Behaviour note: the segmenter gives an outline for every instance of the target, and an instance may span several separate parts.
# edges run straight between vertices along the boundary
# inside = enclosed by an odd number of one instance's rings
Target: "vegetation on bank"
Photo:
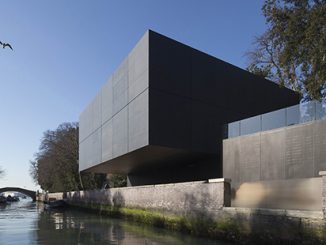
[[[85,190],[98,189],[102,187],[104,183],[108,181],[106,174],[85,173],[79,173],[79,128],[78,123],[62,123],[57,129],[44,132],[38,152],[35,154],[35,158],[30,163],[30,173],[35,183],[40,185],[42,189],[51,192],[63,192],[81,190]],[[109,181],[111,186],[119,187],[126,186],[126,176],[116,175],[111,175]]]
[[[92,203],[87,204],[83,203],[73,203],[72,206],[111,217],[124,219],[140,223],[146,225],[157,227],[190,234],[201,237],[205,237],[234,242],[238,244],[273,244],[277,243],[282,244],[324,244],[326,241],[326,225],[319,226],[320,230],[315,228],[317,227],[308,223],[301,223],[299,228],[298,226],[292,227],[289,225],[287,232],[290,234],[293,233],[291,239],[289,235],[288,240],[281,237],[279,233],[274,231],[278,229],[277,227],[258,232],[254,232],[254,228],[249,224],[245,222],[239,221],[239,217],[233,216],[225,216],[224,218],[214,219],[209,217],[199,216],[188,217],[169,214],[158,211],[140,209],[123,207],[114,207],[109,205]],[[287,220],[282,221],[291,224],[291,221]]]
[[[92,203],[88,204],[80,203],[75,203],[70,205],[72,206],[97,213],[103,215],[108,215],[109,217],[120,218],[156,227],[168,229],[174,231],[178,231],[191,234],[197,236],[216,238],[222,238],[228,240],[238,240],[240,233],[241,235],[240,228],[230,219],[221,220],[217,222],[207,218],[197,218],[199,217],[188,218],[181,216],[163,213],[158,211],[121,207],[115,207],[108,205]]]

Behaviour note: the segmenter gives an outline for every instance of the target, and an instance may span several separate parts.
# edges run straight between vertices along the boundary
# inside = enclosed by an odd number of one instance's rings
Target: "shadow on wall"
[[[210,209],[208,209],[211,203],[211,197],[209,193],[201,193],[200,199],[193,194],[187,193],[185,193],[184,198],[184,211],[183,216],[192,218],[210,220],[212,219],[212,214]]]
[[[115,192],[112,198],[113,206],[116,207],[121,208],[119,207],[124,207],[125,205],[125,201],[124,196],[120,193],[122,192],[117,191],[119,192]]]
[[[202,219],[211,219],[217,211],[221,209],[223,205],[217,202],[218,197],[213,195],[210,190],[204,191],[198,191],[201,189],[195,185],[196,187],[182,193],[180,188],[173,191],[167,187],[162,190],[160,187],[154,187],[152,191],[145,188],[146,192],[140,191],[139,194],[135,193],[128,189],[128,190],[125,194],[123,190],[122,191],[115,189],[84,191],[77,191],[64,193],[63,198],[72,203],[90,205],[101,205],[110,206],[113,208],[122,208],[122,207],[153,210],[168,214],[173,214],[191,218]],[[221,198],[225,198],[222,195]]]
[[[123,195],[120,191],[114,191],[113,195],[110,189],[107,189],[103,190],[99,190],[83,191],[65,192],[62,197],[72,203],[90,205],[101,205],[110,206],[114,208],[118,208],[125,207],[125,199]]]
[[[69,202],[89,205],[90,204],[103,204],[107,205],[112,206],[113,202],[111,200],[112,198],[111,191],[108,189],[104,190],[100,190],[84,191],[76,191],[72,192],[64,193],[64,198],[66,198]]]

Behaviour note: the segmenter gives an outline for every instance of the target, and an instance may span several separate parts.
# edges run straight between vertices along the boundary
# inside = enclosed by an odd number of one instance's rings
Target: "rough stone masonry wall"
[[[151,185],[132,187],[114,188],[103,190],[81,191],[77,191],[65,193],[50,193],[48,198],[66,199],[68,203],[83,203],[88,204],[92,203],[112,205],[112,206],[121,207],[137,208],[155,210],[182,215],[189,214],[209,214],[221,209],[225,206],[230,206],[230,183],[222,179],[215,179],[206,182],[202,181],[155,185]]]
[[[326,223],[323,219],[323,212],[319,211],[286,210],[282,209],[259,209],[226,207],[230,205],[230,183],[222,178],[213,182],[204,182],[202,181],[172,184],[141,186],[134,187],[116,188],[105,190],[99,190],[49,194],[48,197],[59,199],[65,198],[69,203],[78,205],[83,204],[108,204],[113,206],[157,210],[169,213],[174,213],[188,218],[194,215],[201,218],[208,218],[206,223],[200,223],[201,230],[210,236],[228,240],[250,244],[272,244],[284,242],[283,244],[326,244]],[[323,208],[325,218],[326,204],[326,171],[323,180]],[[211,233],[211,228],[217,229],[217,233]]]
[[[322,205],[323,218],[326,219],[326,171],[321,171],[320,170],[319,175],[322,176],[322,195],[321,199]]]

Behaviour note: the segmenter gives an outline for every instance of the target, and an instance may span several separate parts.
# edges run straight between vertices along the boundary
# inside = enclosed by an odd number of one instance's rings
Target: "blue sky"
[[[81,112],[144,33],[147,29],[151,29],[240,67],[245,68],[247,63],[244,53],[250,49],[254,37],[262,33],[266,28],[261,9],[263,1],[197,0],[101,0],[93,1],[87,0],[54,1],[32,0],[27,1],[11,0],[2,3],[0,11],[0,41],[11,43],[15,51],[0,48],[0,166],[6,170],[6,176],[0,180],[0,186],[16,186],[35,189],[36,187],[29,175],[29,162],[38,149],[43,132],[49,129],[55,129],[60,123],[77,121]]]

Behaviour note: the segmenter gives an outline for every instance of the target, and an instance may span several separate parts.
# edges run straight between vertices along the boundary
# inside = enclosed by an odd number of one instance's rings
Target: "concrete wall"
[[[232,187],[233,191],[232,206],[245,207],[282,208],[306,210],[321,210],[321,204],[320,198],[321,194],[321,179],[318,174],[322,170],[326,169],[326,120],[319,120],[304,124],[291,126],[234,138],[227,139],[223,141],[223,177],[232,179]]]
[[[170,213],[183,214],[189,214],[210,213],[222,209],[222,207],[230,205],[230,184],[222,179],[216,180],[218,182],[208,183],[202,181],[160,185],[151,185],[134,187],[114,188],[105,190],[70,192],[65,194],[61,193],[57,193],[49,194],[49,197],[61,199],[65,196],[66,200],[69,202],[101,203],[121,207],[139,208],[144,209],[158,210]]]
[[[235,187],[245,182],[252,182],[262,180],[272,180],[293,179],[318,177],[318,172],[326,169],[326,120],[319,120],[303,124],[286,127],[223,140],[223,177],[232,179],[232,185]]]

